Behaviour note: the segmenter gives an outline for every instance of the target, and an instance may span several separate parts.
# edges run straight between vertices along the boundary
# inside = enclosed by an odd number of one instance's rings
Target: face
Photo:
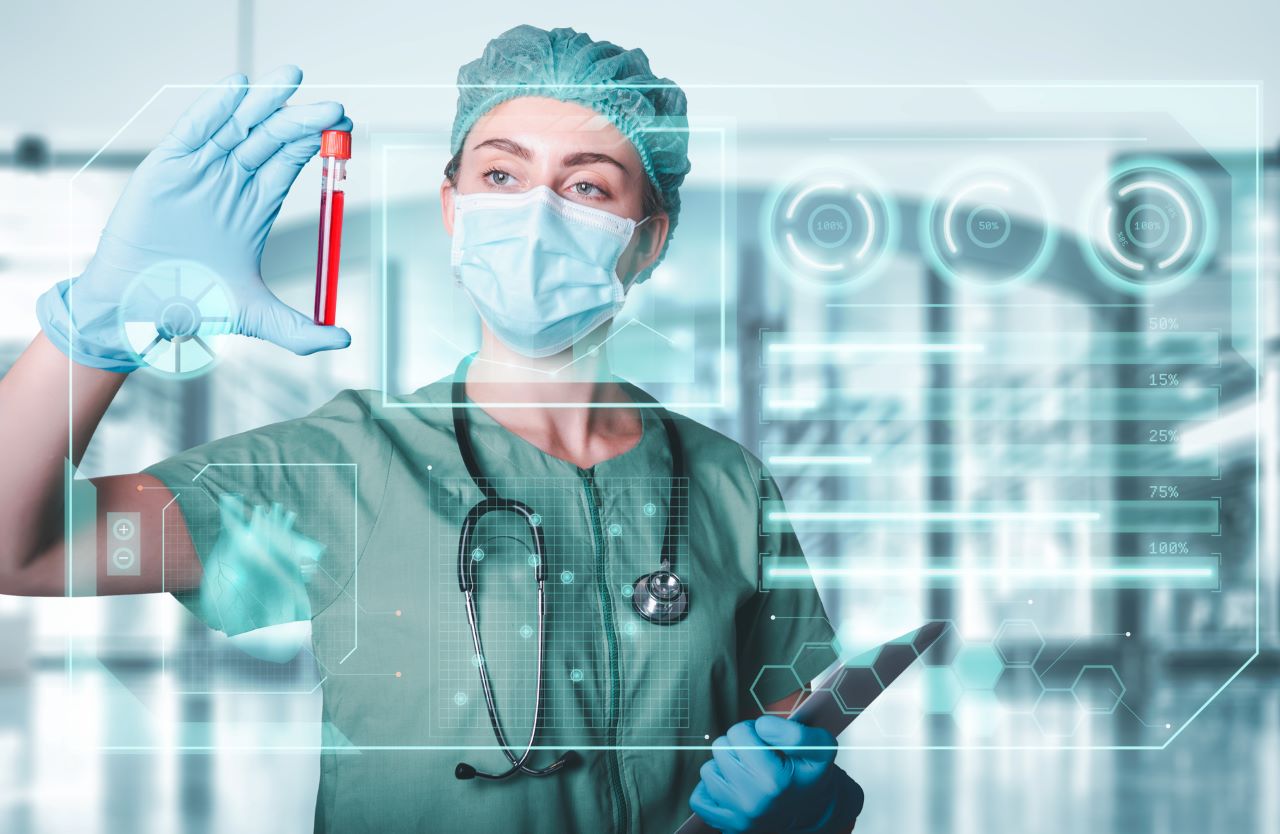
[[[456,193],[466,194],[486,192],[503,193],[521,192],[542,185],[569,200],[639,221],[644,218],[644,195],[648,181],[637,152],[629,140],[604,117],[582,105],[539,97],[519,97],[496,106],[477,121],[466,138],[457,175]],[[637,229],[618,262],[617,273],[624,282],[657,260],[669,227],[667,214],[659,212]],[[446,230],[452,236],[454,187],[446,178],[440,189],[443,219]]]

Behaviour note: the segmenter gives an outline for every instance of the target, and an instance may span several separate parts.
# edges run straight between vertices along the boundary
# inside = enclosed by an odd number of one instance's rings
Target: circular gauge
[[[1135,294],[1170,291],[1186,285],[1195,278],[1210,255],[1215,223],[1211,203],[1202,186],[1190,172],[1165,160],[1131,160],[1098,189],[1087,204],[1085,254],[1102,279],[1118,289]]]
[[[1056,240],[1054,232],[1048,223],[1049,207],[1043,191],[1029,174],[1001,161],[981,163],[950,175],[936,190],[921,212],[921,240],[926,256],[941,276],[950,282],[982,290],[1002,291],[1031,278],[1050,255]]]
[[[120,308],[120,324],[126,340],[138,360],[147,368],[166,376],[185,377],[195,376],[210,369],[216,360],[214,346],[219,338],[229,332],[232,315],[231,298],[217,275],[202,265],[187,261],[169,261],[154,266],[139,274],[125,292]]]
[[[882,266],[885,254],[892,250],[896,239],[896,216],[882,190],[860,173],[841,167],[832,166],[812,171],[794,180],[774,193],[766,205],[767,230],[765,235],[772,257],[790,276],[819,289],[840,290],[870,280]]]

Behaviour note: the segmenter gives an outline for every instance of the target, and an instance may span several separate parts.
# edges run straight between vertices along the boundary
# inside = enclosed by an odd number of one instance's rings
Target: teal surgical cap
[[[528,24],[510,29],[489,42],[479,58],[462,66],[458,74],[459,98],[451,136],[451,154],[457,154],[474,123],[499,103],[522,96],[539,96],[581,104],[607,117],[635,146],[646,173],[662,197],[674,232],[680,209],[679,188],[689,170],[686,96],[670,79],[659,78],[651,71],[646,54],[638,49],[625,50],[609,41],[594,41],[587,35],[565,27],[547,31]],[[669,232],[660,261],[672,237]],[[639,279],[647,278],[652,266]]]

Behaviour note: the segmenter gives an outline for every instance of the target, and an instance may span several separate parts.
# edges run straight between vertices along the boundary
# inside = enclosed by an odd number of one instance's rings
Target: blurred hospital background
[[[1083,261],[1059,263],[1011,306],[942,280],[910,225],[876,283],[855,298],[818,294],[781,276],[761,215],[777,195],[778,159],[798,163],[816,152],[814,138],[858,122],[858,114],[832,109],[827,122],[788,123],[787,101],[808,95],[808,115],[822,117],[821,91],[789,92],[784,85],[899,84],[896,107],[879,109],[865,155],[909,172],[954,149],[950,115],[907,86],[1050,81],[1262,82],[1257,103],[1263,206],[1232,189],[1222,159],[1253,159],[1253,147],[1169,149],[1181,169],[1194,173],[1233,237],[1204,268],[1203,287],[1229,284],[1229,271],[1261,269],[1262,385],[1241,357],[1127,370],[1177,374],[1181,387],[1217,390],[1216,419],[1189,423],[1187,433],[1214,450],[1220,480],[1193,479],[1180,498],[1219,498],[1223,560],[1220,591],[1062,589],[1041,596],[945,586],[823,589],[833,620],[907,611],[953,619],[958,631],[999,649],[987,698],[1023,723],[987,733],[966,724],[963,696],[920,719],[849,734],[840,762],[866,787],[868,802],[859,832],[1280,832],[1280,673],[1276,522],[1280,317],[1274,291],[1279,265],[1280,67],[1273,58],[1280,11],[1263,3],[1161,3],[817,4],[807,7],[657,2],[609,9],[564,3],[459,5],[239,2],[86,4],[60,0],[6,8],[0,65],[5,81],[0,120],[0,372],[36,334],[35,297],[92,253],[103,220],[132,170],[195,90],[165,92],[163,106],[146,107],[163,84],[207,84],[237,69],[253,75],[287,61],[303,67],[307,84],[449,83],[490,37],[517,23],[572,27],[648,53],[656,71],[683,84],[774,85],[738,137],[744,152],[733,184],[728,357],[703,358],[711,372],[728,368],[728,408],[691,413],[767,458],[770,451],[853,446],[899,451],[907,465],[861,483],[775,466],[786,500],[1055,501],[1135,495],[1132,477],[1062,479],[1044,491],[1043,469],[1010,467],[994,490],[956,461],[913,458],[910,449],[1008,443],[1061,449],[1095,440],[1058,401],[1011,437],[996,423],[912,417],[930,410],[928,391],[963,385],[999,391],[1106,386],[1065,357],[1004,368],[922,356],[890,363],[891,399],[859,397],[869,375],[885,382],[885,369],[780,367],[766,356],[767,334],[910,332],[943,341],[995,331],[1146,331],[1144,307],[1121,293],[1103,292]],[[252,728],[319,719],[314,669],[301,661],[269,672],[243,661],[168,597],[85,600],[0,598],[0,830],[7,832],[300,832],[310,830],[318,766],[313,750],[263,750]],[[349,202],[339,316],[356,338],[352,350],[300,359],[264,344],[231,344],[215,372],[182,381],[135,373],[109,412],[80,469],[87,476],[133,471],[199,442],[311,411],[343,387],[413,389],[425,383],[420,314],[434,298],[407,277],[432,267],[378,248],[378,201]],[[204,693],[176,686],[166,721],[210,722],[208,745],[184,752],[164,743],[125,744],[105,691],[175,673],[173,658],[198,658],[222,670]],[[264,273],[275,292],[298,308],[310,310],[315,252],[314,162],[291,193],[267,247]],[[834,557],[860,547],[889,561],[962,553],[964,534],[928,527],[880,538],[800,530],[809,556]],[[681,321],[704,325],[720,316],[721,293],[684,271],[698,250],[647,289]],[[425,180],[395,183],[396,217],[442,251],[435,192],[445,157],[422,164]],[[715,239],[721,183],[707,173],[690,179],[676,249]],[[839,393],[836,419],[770,413],[769,391],[796,392],[796,377]],[[1125,666],[1124,693],[1107,683],[1082,697],[1048,660],[1090,651],[1090,667]],[[1079,547],[1142,546],[1150,542],[1066,532],[1044,546],[1065,560]],[[1162,750],[1157,740],[1166,714],[1184,723],[1251,655],[1256,628],[1262,652]],[[1105,144],[1071,158],[1101,179],[1132,150]],[[909,176],[881,177],[904,218],[921,206]],[[386,130],[447,125],[452,109],[381,119]],[[1059,251],[1075,251],[1082,231],[1067,217],[1057,225]],[[408,349],[380,356],[377,305],[390,309],[385,336]],[[1098,696],[1120,719],[1078,723]],[[67,224],[68,179],[75,174],[76,223]],[[374,264],[388,253],[385,298]],[[1147,109],[1141,89],[1132,89],[1131,113]],[[94,656],[97,666],[74,665],[72,650]],[[1249,558],[1256,546],[1262,555],[1256,587]],[[1133,631],[1133,642],[1092,638]],[[1194,311],[1171,328],[1195,329]]]

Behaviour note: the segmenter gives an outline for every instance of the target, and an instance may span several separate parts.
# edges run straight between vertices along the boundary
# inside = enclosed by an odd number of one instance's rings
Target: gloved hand
[[[40,297],[37,307],[40,324],[51,341],[78,364],[125,373],[143,364],[124,334],[122,322],[147,322],[160,315],[165,302],[150,285],[136,292],[137,282],[168,280],[181,268],[213,273],[229,300],[229,313],[221,331],[262,338],[300,354],[348,346],[351,337],[343,328],[319,326],[278,299],[264,284],[259,270],[266,239],[288,190],[307,161],[318,152],[322,129],[352,129],[339,102],[284,106],[303,78],[300,68],[286,65],[263,76],[251,89],[244,74],[233,74],[202,94],[132,174],[103,231],[96,252],[81,276],[60,282]],[[127,297],[134,309],[120,309]]]
[[[828,732],[776,716],[766,715],[755,720],[740,722],[713,743],[713,758],[701,768],[701,780],[690,798],[690,808],[712,827],[725,832],[848,832],[862,806],[862,789],[834,764],[836,741]],[[827,749],[793,749],[814,746]]]

